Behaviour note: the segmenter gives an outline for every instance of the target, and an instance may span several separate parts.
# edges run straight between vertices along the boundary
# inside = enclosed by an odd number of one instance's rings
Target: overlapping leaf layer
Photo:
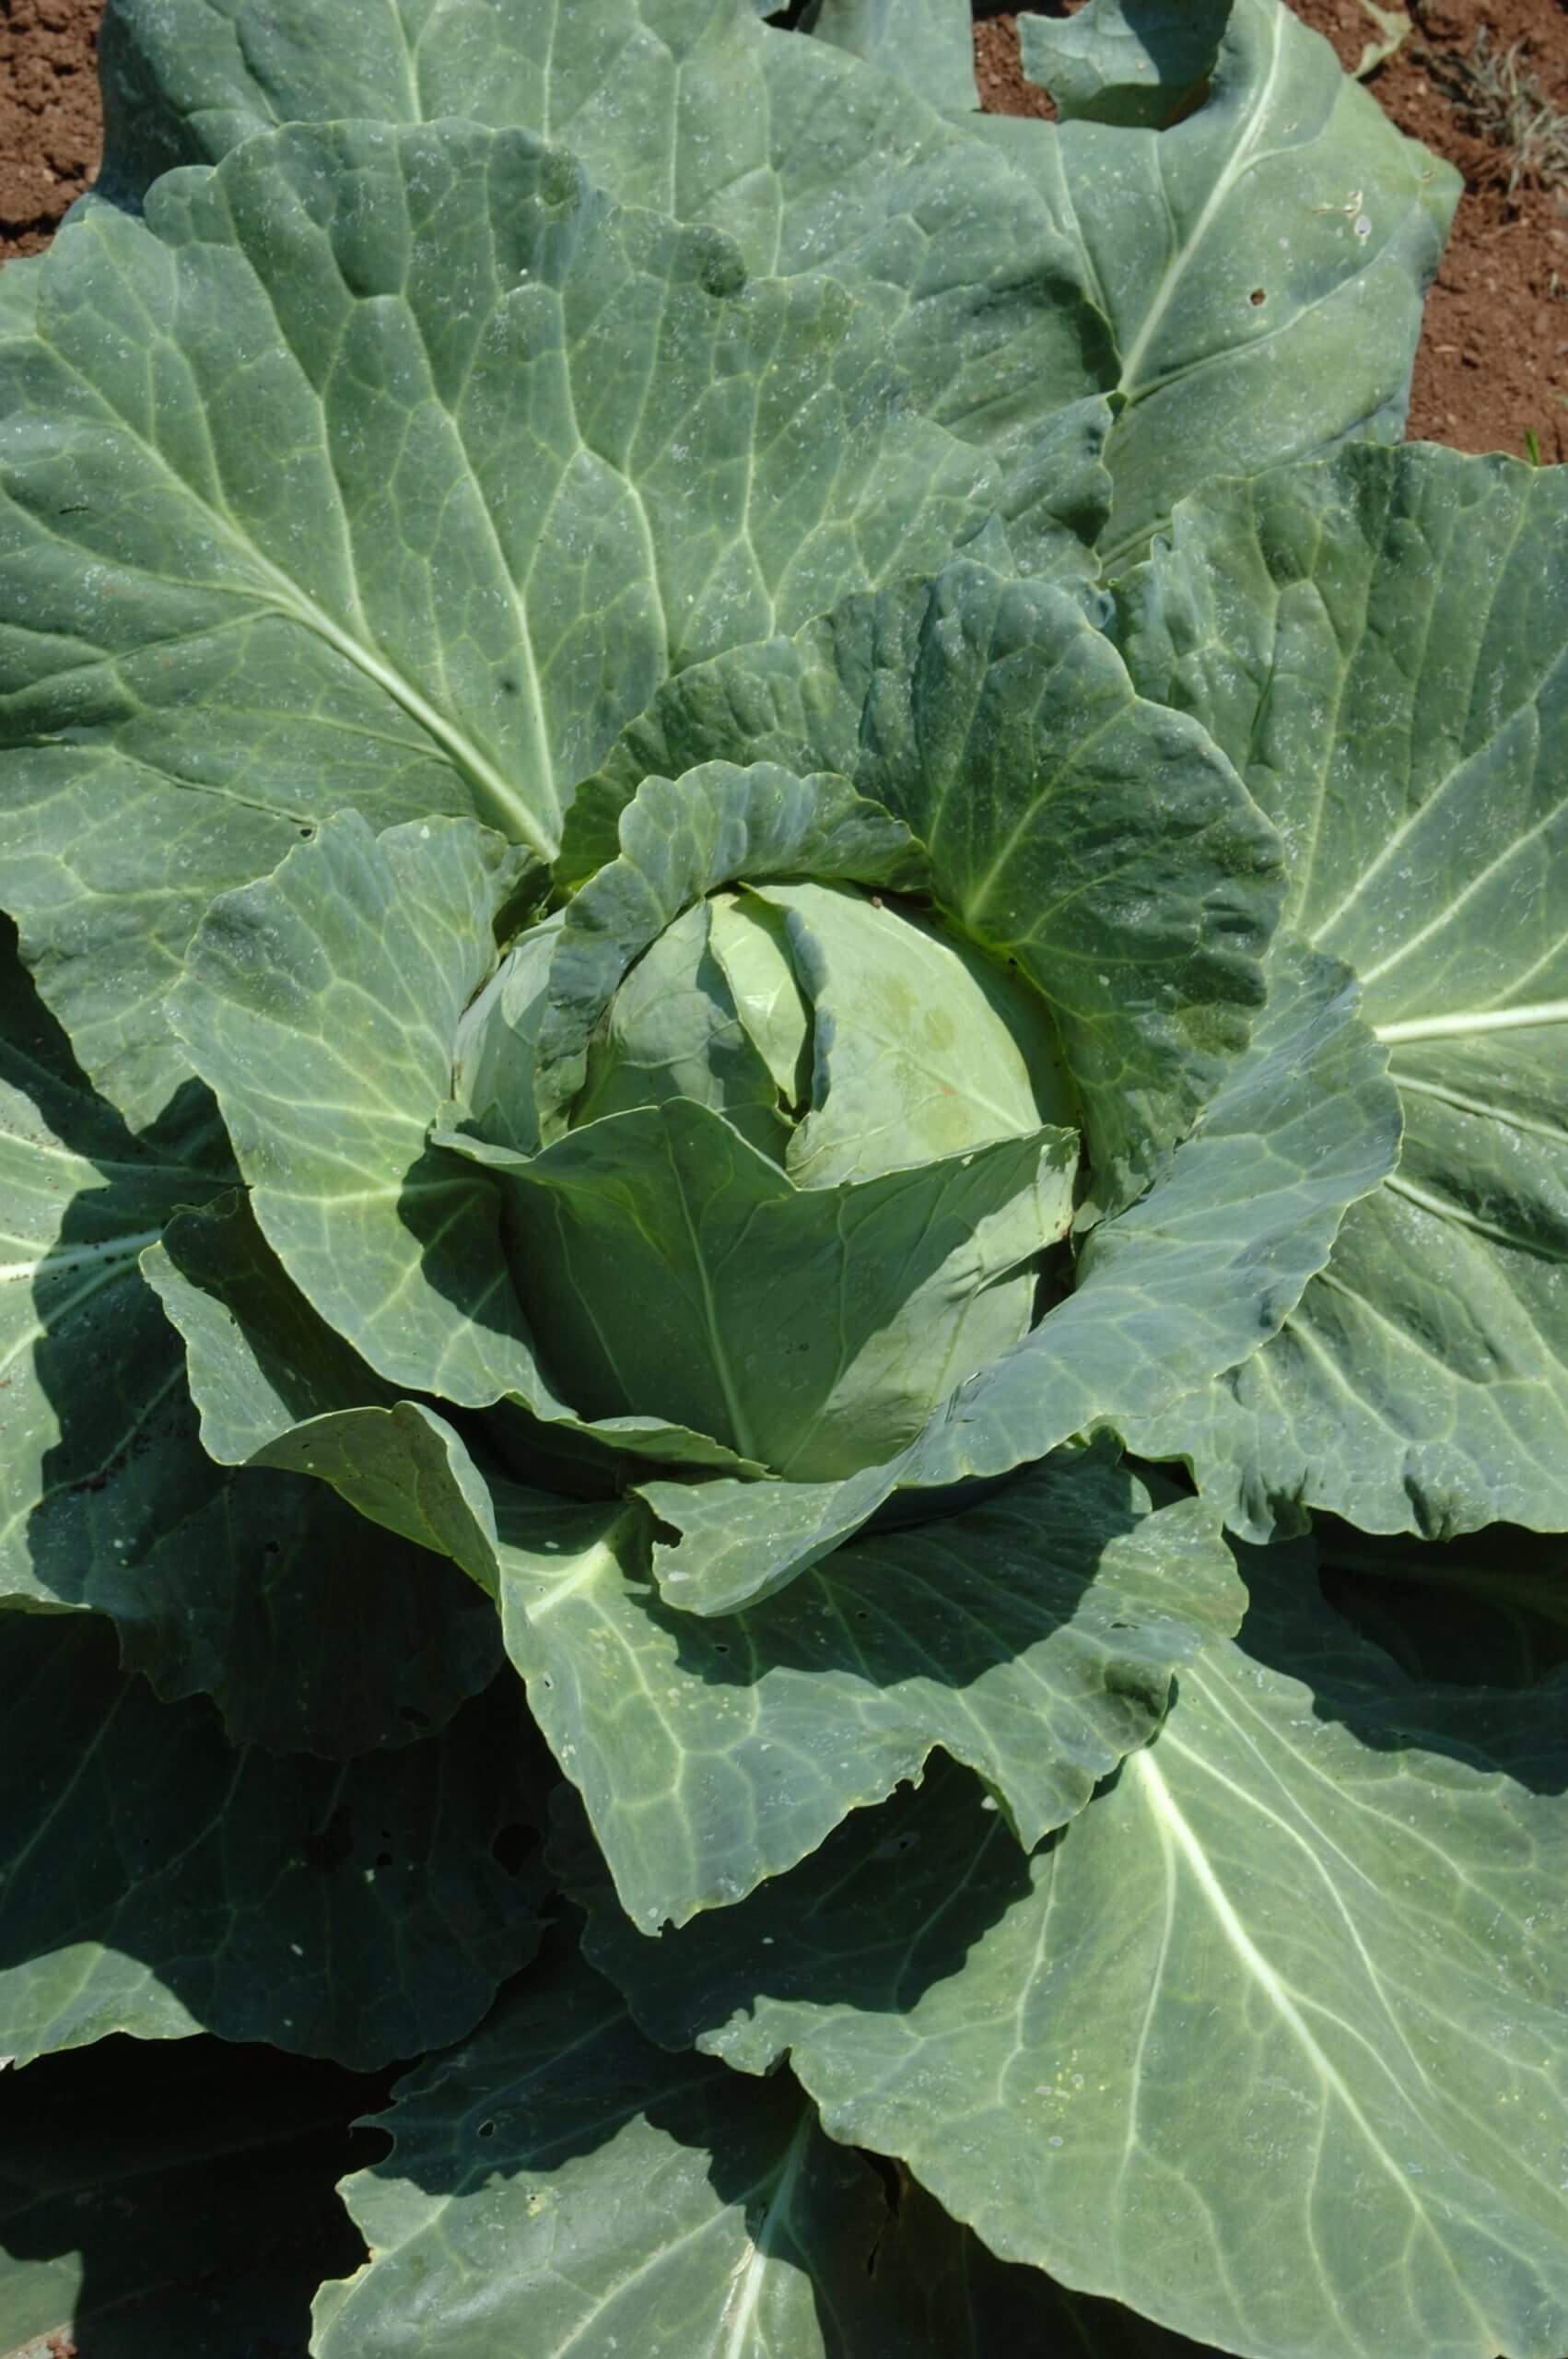
[[[1078,2351],[1103,2359],[1559,2359],[1568,2341],[1568,1700],[1564,499],[1559,472],[1397,443],[1422,297],[1456,191],[1279,0],[1105,0],[1020,29],[1055,121],[982,118],[960,0],[814,0],[788,23],[727,0],[109,0],[104,177],[46,256],[0,275],[0,2344],[380,2359],[883,2359]]]

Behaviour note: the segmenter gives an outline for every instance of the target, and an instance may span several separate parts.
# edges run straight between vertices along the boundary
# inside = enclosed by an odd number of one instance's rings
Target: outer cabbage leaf
[[[576,1870],[595,1903],[589,1954],[625,1988],[638,2021],[672,2047],[688,2041],[755,2072],[788,2055],[833,2135],[898,2156],[995,2250],[1118,2299],[1198,2340],[1266,2359],[1420,2350],[1440,2359],[1551,2359],[1568,2330],[1568,2214],[1562,2160],[1568,2100],[1558,1997],[1564,1917],[1564,1697],[1560,1682],[1529,1696],[1414,1686],[1285,1571],[1237,1646],[1220,1642],[1188,1668],[1163,1731],[1056,1842],[1028,1859],[957,1772],[844,1827],[804,1868],[738,1907],[649,1943],[615,1914],[586,1849]]]
[[[6,385],[0,572],[11,624],[0,632],[0,731],[7,741],[6,889],[30,960],[89,1073],[137,1121],[159,1109],[184,1070],[161,1001],[201,910],[216,893],[266,870],[333,809],[363,809],[378,822],[469,812],[548,854],[569,792],[673,666],[811,616],[849,589],[938,561],[995,507],[989,464],[911,410],[875,323],[830,279],[748,282],[738,251],[719,233],[609,205],[569,159],[522,135],[451,124],[292,129],[156,187],[143,224],[99,205],[55,241],[40,283],[37,339],[0,339]]]
[[[319,2294],[312,2350],[322,2359],[384,2359],[439,2352],[452,2359],[492,2359],[526,2346],[532,2359],[625,2348],[707,2359],[821,2359],[852,2351],[870,2359],[907,2353],[897,2274],[885,2285],[873,2263],[889,2209],[875,2170],[824,2136],[812,2108],[785,2075],[759,2089],[706,2060],[665,2055],[638,2032],[617,1993],[574,1958],[525,1983],[462,2048],[402,2081],[384,2123],[394,2142],[389,2160],[345,2181],[344,2195],[373,2253],[369,2267]]]
[[[492,1679],[501,1661],[493,1618],[473,1589],[444,1558],[369,1522],[322,1485],[283,1473],[240,1472],[225,1479],[209,1502],[153,1548],[134,1582],[106,1580],[92,1601],[116,1621],[123,1667],[143,1672],[166,1702],[205,1694],[216,1703],[231,1743],[348,1759],[376,1748],[414,1744],[439,1729]]]
[[[6,1284],[0,1291],[0,1372],[6,1383],[6,1482],[0,1519],[0,1602],[41,1607],[95,1603],[94,1582],[109,1569],[128,1574],[169,1529],[205,1503],[220,1479],[197,1443],[179,1348],[135,1261],[181,1205],[199,1204],[233,1183],[232,1163],[211,1097],[191,1085],[163,1120],[139,1135],[88,1089],[58,1027],[37,1002],[6,926],[0,978],[0,1210]]]
[[[229,1747],[205,1702],[160,1706],[144,1683],[118,1672],[111,1634],[92,1621],[14,1615],[4,1623],[10,1733],[0,1791],[0,2051],[22,2060],[124,2031],[163,2040],[204,2029],[367,2068],[462,2035],[537,1945],[538,1872],[509,1874],[491,1848],[503,1828],[536,1821],[540,1786],[536,1756],[506,1680],[424,1743],[335,1765]]]
[[[0,1562],[0,1605],[36,1611],[90,1609],[114,1619],[126,1667],[144,1671],[165,1697],[211,1693],[235,1742],[332,1755],[408,1742],[439,1725],[491,1676],[497,1658],[493,1634],[443,1564],[368,1528],[317,1485],[273,1476],[226,1477],[200,1444],[180,1346],[136,1262],[172,1216],[216,1197],[234,1175],[213,1103],[192,1085],[168,1116],[138,1137],[87,1086],[12,953],[0,977],[0,1213],[7,1236],[9,1285],[0,1295],[8,1460]]]
[[[963,1516],[864,1538],[744,1615],[701,1620],[669,1606],[649,1580],[646,1515],[634,1502],[578,1503],[527,1489],[474,1459],[452,1426],[422,1404],[369,1405],[363,1382],[303,1393],[288,1375],[274,1381],[275,1338],[312,1332],[311,1316],[237,1207],[176,1224],[156,1259],[158,1284],[189,1343],[192,1380],[209,1449],[311,1473],[392,1529],[451,1555],[498,1602],[506,1645],[562,1768],[580,1790],[626,1907],[647,1930],[733,1900],[806,1857],[848,1812],[883,1799],[940,1746],[988,1778],[1029,1842],[1084,1806],[1097,1779],[1159,1722],[1172,1671],[1238,1622],[1242,1595],[1209,1510],[1194,1500],[1164,1504],[1105,1449],[1059,1454]]]
[[[964,0],[811,0],[798,28],[872,64],[913,88],[935,107],[954,111],[978,108],[979,100],[975,76],[970,10]]]
[[[1332,50],[1281,0],[1234,0],[1200,106],[1160,130],[1082,119],[1056,124],[990,118],[975,134],[1002,149],[1079,241],[1085,273],[1117,339],[1117,420],[1105,452],[1116,497],[1099,547],[1107,567],[1141,551],[1183,495],[1216,475],[1249,475],[1363,434],[1395,441],[1401,430],[1422,304],[1461,186],[1457,171],[1395,130],[1374,99],[1344,75]],[[1174,107],[1192,86],[1192,53],[1187,47],[1162,59]],[[1117,20],[1101,7],[1089,25],[1069,28],[1068,41],[1105,42]],[[1052,51],[1047,70],[1059,75],[1061,28],[1029,36]],[[1192,8],[1181,16],[1211,32],[1212,11]]]
[[[246,2349],[302,2349],[311,2296],[322,2275],[354,2265],[361,2248],[333,2186],[355,2146],[346,2121],[377,2094],[376,2085],[322,2064],[194,2037],[178,2045],[123,2041],[43,2060],[0,2080],[0,2343],[14,2359],[52,2359],[80,2345],[107,2359],[166,2351],[203,2359]]]
[[[1025,77],[1049,89],[1059,117],[1162,129],[1200,104],[1235,0],[1088,0],[1088,5],[1065,21],[1027,13],[1017,25]]]
[[[344,2195],[372,2251],[369,2265],[346,2282],[323,2287],[317,2304],[316,2359],[502,2359],[525,2347],[532,2359],[628,2349],[678,2359],[955,2359],[958,2353],[1073,2348],[1089,2359],[1192,2359],[1189,2348],[1102,2305],[1078,2303],[1031,2271],[1002,2265],[911,2186],[894,2194],[864,2159],[831,2142],[790,2077],[751,2082],[703,2059],[665,2055],[641,2036],[612,1989],[574,1958],[527,1982],[456,2054],[435,2060],[401,2083],[378,2123],[394,2141],[389,2158],[345,2181]]]
[[[1413,1678],[1512,1688],[1534,1687],[1568,1661],[1568,1540],[1497,1526],[1440,1544],[1364,1534],[1324,1517],[1315,1523],[1313,1541],[1293,1545],[1314,1548],[1331,1601]]]
[[[1244,1529],[1261,1538],[1310,1507],[1331,1508],[1370,1531],[1463,1532],[1499,1519],[1547,1530],[1568,1523],[1568,801],[1554,748],[1568,721],[1568,499],[1559,474],[1419,446],[1390,453],[1352,449],[1329,462],[1199,494],[1179,511],[1170,545],[1119,591],[1129,660],[1144,688],[1196,713],[1235,759],[1292,851],[1289,918],[1310,940],[1353,965],[1400,1093],[1405,1137],[1398,1169],[1347,1218],[1333,1257],[1269,1349],[1214,1390],[1194,1436],[1193,1461]],[[1159,1449],[1175,1419],[1140,1428],[1140,1446]]]
[[[1082,546],[1103,523],[1110,487],[1099,461],[1115,358],[1072,241],[1061,232],[1047,200],[894,76],[859,65],[829,44],[763,28],[744,0],[333,0],[330,42],[314,0],[111,0],[103,33],[107,187],[133,201],[170,164],[218,158],[240,139],[290,120],[368,116],[401,124],[456,115],[568,144],[612,196],[724,231],[753,272],[782,276],[824,269],[841,280],[885,327],[920,408],[996,457],[1009,478],[1004,503],[1021,556],[1083,570]],[[912,0],[899,0],[896,53],[935,97],[939,76],[953,105],[973,105],[967,19],[954,0],[919,0],[921,41],[909,42]]]
[[[935,896],[965,936],[1022,970],[1050,1006],[1081,1107],[1097,1203],[1123,1203],[1139,1191],[1220,1083],[1261,1000],[1260,963],[1277,910],[1279,848],[1229,767],[1184,717],[1137,698],[1116,652],[1062,590],[956,559],[931,581],[898,584],[876,599],[852,599],[790,640],[774,640],[694,668],[661,692],[579,793],[568,818],[560,870],[575,883],[616,856],[620,816],[649,772],[678,774],[709,759],[778,761],[799,772],[837,771],[904,822],[928,851]]]

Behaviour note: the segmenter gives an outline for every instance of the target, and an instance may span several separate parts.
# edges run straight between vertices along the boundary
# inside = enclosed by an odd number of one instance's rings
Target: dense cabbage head
[[[518,1149],[503,1172],[510,1269],[554,1384],[584,1418],[659,1417],[708,1437],[760,1472],[825,1482],[889,1458],[960,1383],[1016,1343],[1035,1322],[1047,1257],[1070,1226],[1078,1155],[1071,1091],[1057,1058],[1048,1008],[1027,986],[910,901],[850,883],[794,878],[728,885],[690,902],[629,962],[607,998],[560,1103],[538,1086],[538,1043],[571,942],[556,917],[522,939],[465,1027],[461,1084],[489,1137]]]

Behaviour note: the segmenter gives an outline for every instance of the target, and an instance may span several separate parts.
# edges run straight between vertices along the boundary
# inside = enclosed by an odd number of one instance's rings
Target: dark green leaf
[[[366,2068],[462,2035],[538,1943],[538,1876],[510,1873],[491,1849],[504,1829],[532,1822],[541,1795],[539,1762],[514,1684],[505,1679],[426,1743],[333,1764],[229,1746],[206,1703],[158,1704],[145,1683],[118,1672],[111,1637],[100,1624],[73,1617],[11,1615],[3,1624],[9,1728],[0,1782],[0,2052],[24,2058],[87,2044],[117,2030],[165,2039],[205,2029]]]
[[[354,2268],[364,2251],[333,2183],[370,2141],[349,2130],[353,2115],[378,2100],[383,2085],[322,2064],[205,2038],[139,2044],[118,2037],[0,2078],[0,2345],[16,2359],[55,2359],[77,2350],[88,2359],[254,2359],[304,2350],[311,2295],[322,2277]]]
[[[590,1954],[621,1984],[643,2026],[672,2046],[691,2041],[753,2072],[788,2054],[834,2135],[897,2156],[990,2246],[1220,2347],[1289,2359],[1419,2350],[1435,2359],[1550,2359],[1568,2337],[1568,2204],[1562,2181],[1568,2067],[1562,2034],[1560,1958],[1568,1926],[1568,1715],[1562,1681],[1532,1696],[1413,1685],[1322,1603],[1298,1571],[1266,1582],[1239,1644],[1219,1641],[1188,1665],[1162,1732],[1058,1838],[1030,1858],[959,1772],[848,1822],[794,1875],[655,1943],[621,1919],[588,1851],[576,1873],[598,1890]]]
[[[1568,718],[1568,499],[1562,472],[1419,446],[1397,452],[1348,451],[1333,461],[1206,492],[1183,506],[1169,547],[1122,586],[1123,630],[1140,685],[1193,711],[1236,760],[1292,851],[1289,918],[1309,940],[1353,967],[1399,1090],[1405,1138],[1398,1171],[1348,1215],[1331,1261],[1269,1348],[1211,1392],[1201,1424],[1182,1405],[1202,1476],[1256,1538],[1318,1507],[1374,1530],[1445,1534],[1504,1519],[1541,1530],[1568,1521],[1568,1399],[1561,1347],[1568,1283],[1568,803],[1556,744]],[[1173,1421],[1160,1418],[1139,1440],[1158,1450]]]

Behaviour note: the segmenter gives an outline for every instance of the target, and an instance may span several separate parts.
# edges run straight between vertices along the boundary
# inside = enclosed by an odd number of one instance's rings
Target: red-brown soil
[[[88,184],[97,170],[101,135],[96,69],[96,38],[102,0],[0,0],[0,257],[32,252],[47,244],[62,214]]]
[[[1568,116],[1568,0],[1408,0],[1417,29],[1401,49],[1374,74],[1369,86],[1398,125],[1457,164],[1467,186],[1442,270],[1430,299],[1412,396],[1410,432],[1467,449],[1522,452],[1528,430],[1545,459],[1568,460],[1568,189],[1525,182],[1509,194],[1510,154],[1477,131],[1428,70],[1426,55],[1469,52],[1478,26],[1488,27],[1497,51],[1523,41],[1525,65]],[[102,0],[0,0],[0,256],[38,251],[96,169],[99,138],[94,39]],[[992,111],[1050,113],[1049,102],[1020,76],[1014,18],[992,14],[975,27],[982,102]],[[1357,0],[1291,0],[1300,16],[1330,40],[1346,64],[1353,67],[1374,29]],[[1047,13],[1068,13],[1077,0],[1052,0]]]

